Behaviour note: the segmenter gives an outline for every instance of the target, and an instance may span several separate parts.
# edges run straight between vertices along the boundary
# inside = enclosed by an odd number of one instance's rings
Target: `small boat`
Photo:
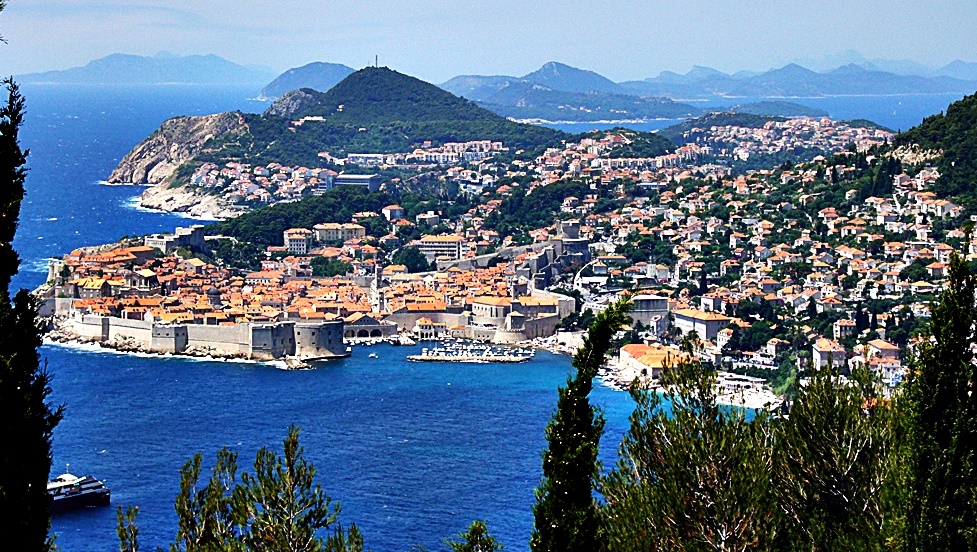
[[[370,358],[378,358],[378,355],[375,353],[371,353],[367,356]]]
[[[84,507],[95,506],[107,506],[110,502],[110,491],[102,482],[90,475],[78,477],[66,472],[47,483],[47,491],[52,498],[51,509],[52,513],[62,512]]]

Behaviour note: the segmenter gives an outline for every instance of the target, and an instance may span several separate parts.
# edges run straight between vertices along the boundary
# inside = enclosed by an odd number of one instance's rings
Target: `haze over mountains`
[[[705,101],[739,106],[734,110],[780,116],[817,115],[823,112],[783,101],[755,103],[759,99],[819,98],[837,96],[862,96],[908,94],[969,94],[977,90],[977,64],[957,60],[935,70],[907,60],[866,60],[855,52],[846,52],[833,59],[850,62],[820,73],[795,63],[760,73],[743,71],[731,74],[698,65],[684,74],[669,71],[641,80],[615,82],[595,72],[552,61],[521,77],[502,75],[461,75],[442,83],[439,87],[505,117],[523,120],[573,121],[584,122],[689,118],[705,112],[695,103]],[[306,88],[326,92],[355,70],[342,64],[316,62],[288,70],[273,79],[270,70],[239,65],[213,55],[184,57],[163,53],[151,57],[115,54],[94,61],[83,67],[19,76],[23,83],[94,84],[254,84],[263,99],[277,99],[292,90]]]
[[[18,82],[28,84],[243,84],[254,84],[260,86],[274,77],[275,71],[267,67],[239,65],[212,54],[204,55],[179,56],[165,52],[161,52],[152,57],[126,54],[113,54],[93,61],[83,66],[64,70],[25,74],[17,77]]]

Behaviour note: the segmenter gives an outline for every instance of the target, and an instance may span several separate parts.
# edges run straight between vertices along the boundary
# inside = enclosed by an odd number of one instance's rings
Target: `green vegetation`
[[[966,97],[949,105],[945,113],[927,117],[920,125],[896,136],[893,145],[900,146],[916,145],[925,150],[943,151],[937,163],[940,175],[933,188],[941,197],[955,197],[972,212],[977,206],[977,189],[974,185],[974,176],[977,172],[977,93]]]
[[[485,226],[496,230],[500,236],[514,235],[522,231],[549,226],[553,223],[565,197],[574,196],[582,199],[592,192],[588,185],[582,182],[561,181],[549,185],[536,187],[531,193],[527,193],[525,187],[514,188],[503,200],[499,207],[486,218]]]
[[[934,307],[930,333],[932,340],[923,339],[913,360],[905,392],[906,426],[905,452],[902,466],[905,471],[906,487],[903,499],[905,528],[904,545],[907,550],[973,550],[977,536],[977,485],[973,475],[973,467],[977,457],[977,398],[971,393],[977,381],[977,368],[974,363],[975,324],[977,317],[973,307],[977,298],[977,278],[961,258],[955,255],[951,258],[948,285],[938,305]]]
[[[533,508],[535,524],[530,543],[531,551],[588,552],[599,550],[599,517],[598,506],[593,495],[599,473],[597,456],[599,441],[603,432],[604,418],[590,402],[589,395],[598,371],[605,361],[615,335],[629,320],[628,313],[631,307],[629,300],[623,299],[611,305],[596,317],[573,360],[577,373],[568,379],[565,387],[560,387],[557,409],[546,429],[547,449],[543,454],[543,480],[536,491],[536,503]]]
[[[352,266],[348,263],[337,259],[329,259],[319,256],[313,258],[310,263],[312,268],[314,277],[330,277],[347,274],[352,270]]]
[[[297,202],[274,205],[250,212],[233,219],[211,225],[208,230],[209,234],[231,236],[244,241],[264,246],[283,244],[283,232],[290,228],[311,228],[318,223],[348,223],[355,212],[370,211],[379,213],[383,207],[391,204],[393,200],[388,194],[381,192],[370,192],[361,186],[339,186],[320,196],[309,196]]]
[[[436,270],[436,263],[429,263],[423,253],[415,246],[409,246],[398,249],[393,255],[391,260],[392,264],[406,266],[409,273],[415,273]]]
[[[641,132],[621,127],[616,127],[605,131],[595,131],[584,133],[567,138],[567,141],[578,142],[587,138],[598,140],[603,139],[608,133],[622,136],[626,141],[614,147],[607,153],[606,158],[647,158],[660,156],[675,151],[675,146],[666,137],[658,133],[646,132]]]
[[[46,490],[52,461],[51,444],[53,430],[63,417],[63,406],[53,407],[46,402],[51,392],[49,375],[40,365],[37,349],[42,343],[36,300],[23,288],[11,299],[10,282],[19,269],[20,259],[12,247],[24,194],[26,152],[20,148],[19,134],[24,112],[24,100],[15,81],[8,78],[2,82],[8,93],[6,102],[0,106],[0,432],[3,442],[0,452],[0,528],[6,549],[39,552],[49,550],[51,543],[48,538],[51,499]],[[0,1],[0,11],[6,6]]]
[[[524,149],[546,144],[557,144],[566,135],[560,131],[538,126],[515,123],[428,83],[386,68],[367,67],[350,75],[326,92],[302,89],[309,96],[296,111],[285,110],[286,117],[275,115],[245,115],[249,131],[243,136],[215,137],[208,145],[208,152],[197,157],[197,161],[225,162],[233,158],[253,163],[276,161],[283,163],[316,166],[322,162],[317,153],[324,151],[339,156],[349,153],[380,153],[409,151],[425,141],[437,143],[488,139],[502,142],[512,149]],[[290,122],[303,117],[323,117],[324,121],[312,121],[296,127]],[[272,107],[271,112],[283,111]]]
[[[283,451],[281,455],[266,448],[259,449],[253,465],[254,473],[243,473],[238,481],[237,454],[225,448],[220,450],[208,481],[199,488],[202,458],[199,452],[182,467],[180,489],[175,506],[178,517],[177,541],[169,547],[172,552],[262,551],[277,552],[362,552],[363,537],[354,524],[346,531],[338,521],[339,509],[315,481],[316,469],[304,457],[304,451],[299,442],[299,429],[292,425],[283,441]],[[138,550],[135,510],[129,509],[124,516],[120,506],[118,530],[121,550]]]
[[[475,519],[465,532],[459,534],[456,541],[447,541],[445,544],[449,547],[452,552],[496,552],[502,550],[503,546],[496,541],[488,532],[485,522]]]

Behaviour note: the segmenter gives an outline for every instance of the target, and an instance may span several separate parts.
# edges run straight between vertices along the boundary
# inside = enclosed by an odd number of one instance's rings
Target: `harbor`
[[[486,363],[491,362],[500,363],[518,363],[530,361],[535,353],[533,349],[521,349],[510,347],[500,347],[464,341],[446,341],[433,348],[422,348],[420,354],[408,355],[406,360],[417,362],[443,362]]]

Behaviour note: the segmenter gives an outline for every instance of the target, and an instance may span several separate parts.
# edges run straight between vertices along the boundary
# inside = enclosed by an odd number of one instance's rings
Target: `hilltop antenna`
[[[378,55],[375,55],[375,68],[378,68]]]

